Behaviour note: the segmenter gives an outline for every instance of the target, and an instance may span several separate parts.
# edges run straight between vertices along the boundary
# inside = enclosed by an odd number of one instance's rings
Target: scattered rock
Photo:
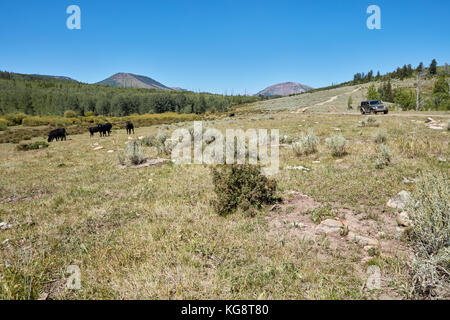
[[[129,136],[128,139],[129,140],[133,140],[133,138]]]
[[[93,146],[98,146],[100,144],[98,143],[94,143]]]
[[[103,146],[99,146],[95,148],[92,150],[96,151],[100,150],[104,148]]]
[[[441,157],[440,156],[437,160],[440,162],[446,162],[447,160]]]
[[[354,241],[358,243],[363,246],[376,246],[378,245],[378,241],[374,239],[362,236],[357,234],[353,232],[349,232],[348,234],[348,238],[352,241]]]
[[[341,163],[345,160],[343,159],[338,159],[334,161],[337,163]]]
[[[142,140],[146,137],[142,136],[141,136],[137,139]]]
[[[6,222],[1,222],[0,225],[0,229],[3,230],[11,229],[14,226],[10,224],[9,224]]]
[[[297,170],[306,172],[311,170],[310,169],[302,166],[287,166],[286,169],[289,170]]]
[[[110,153],[114,153],[114,150],[109,150],[106,152]]]
[[[318,161],[312,161],[313,164],[319,164],[322,162]]]
[[[411,221],[407,212],[403,211],[397,215],[397,219],[396,220],[399,226],[407,227],[411,226]]]
[[[406,204],[411,198],[411,196],[409,192],[402,190],[404,191],[399,192],[396,196],[392,198],[387,202],[387,206],[391,208],[398,209],[404,209],[404,208]]]
[[[159,158],[155,158],[157,159],[148,159],[143,163],[139,165],[133,166],[128,166],[131,168],[139,168],[148,167],[150,166],[162,164],[169,161],[169,159]],[[120,165],[119,167],[120,169],[124,169],[128,167],[125,165]]]
[[[411,179],[404,177],[402,181],[402,182],[406,184],[410,184],[415,183],[415,180],[413,179]]]
[[[324,233],[327,234],[334,233],[338,234],[343,226],[343,224],[339,221],[332,219],[327,219],[323,221],[316,227],[316,232]]]
[[[428,117],[425,122],[426,123],[434,122],[434,120],[430,117]]]
[[[2,243],[2,245],[4,245],[8,244],[9,240],[10,239],[5,239]]]

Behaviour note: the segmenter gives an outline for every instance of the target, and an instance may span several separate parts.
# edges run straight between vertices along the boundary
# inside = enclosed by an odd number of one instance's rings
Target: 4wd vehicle
[[[367,101],[363,101],[362,100],[360,109],[362,114],[366,114],[375,113],[381,112],[385,114],[388,114],[388,107],[384,105],[381,101],[377,100],[369,100]]]

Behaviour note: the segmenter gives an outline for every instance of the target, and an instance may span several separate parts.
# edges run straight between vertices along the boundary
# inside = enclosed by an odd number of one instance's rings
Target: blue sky
[[[272,84],[288,81],[295,81],[315,87],[320,87],[352,79],[354,73],[370,70],[388,72],[400,65],[411,63],[414,67],[422,60],[427,66],[434,57],[439,64],[450,63],[450,1],[446,0],[385,0],[363,0],[265,1],[167,0],[161,1],[145,0],[114,1],[92,0],[42,0],[38,1],[2,0],[0,4],[0,70],[27,73],[63,75],[88,83],[97,82],[117,72],[128,72],[149,76],[169,86],[177,86],[196,91],[200,90],[218,93],[255,93]],[[366,27],[367,7],[373,3],[381,8],[381,30],[370,30]],[[73,3],[81,8],[81,30],[68,30],[66,8]]]

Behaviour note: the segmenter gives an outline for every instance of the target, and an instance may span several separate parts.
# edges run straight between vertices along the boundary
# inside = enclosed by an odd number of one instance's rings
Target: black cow
[[[231,113],[230,115],[229,113],[229,117],[235,117],[235,113]]]
[[[110,135],[112,127],[112,125],[111,123],[108,123],[104,124],[98,124],[98,128],[100,133],[101,138],[102,136],[106,136],[106,133],[108,133],[108,137]]]
[[[51,142],[56,139],[56,141],[62,140],[66,140],[66,129],[64,128],[60,128],[54,130],[49,133],[48,142]]]
[[[90,137],[93,137],[96,132],[99,132],[99,128],[98,126],[96,127],[91,127],[88,129],[90,133]]]
[[[131,134],[131,131],[134,135],[135,131],[134,133],[134,127],[133,123],[129,122],[126,123],[126,128],[127,134]]]

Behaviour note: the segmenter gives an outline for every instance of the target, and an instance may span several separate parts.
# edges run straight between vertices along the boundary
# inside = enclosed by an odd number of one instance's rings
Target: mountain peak
[[[284,96],[292,94],[301,93],[314,89],[312,87],[295,82],[283,82],[285,83],[281,83],[270,86],[261,91],[257,93],[257,95],[261,95],[270,96],[277,95]]]
[[[97,83],[97,84],[118,87],[145,88],[148,89],[169,90],[173,90],[172,89],[164,85],[149,77],[130,73],[121,72],[117,73],[106,79]]]

